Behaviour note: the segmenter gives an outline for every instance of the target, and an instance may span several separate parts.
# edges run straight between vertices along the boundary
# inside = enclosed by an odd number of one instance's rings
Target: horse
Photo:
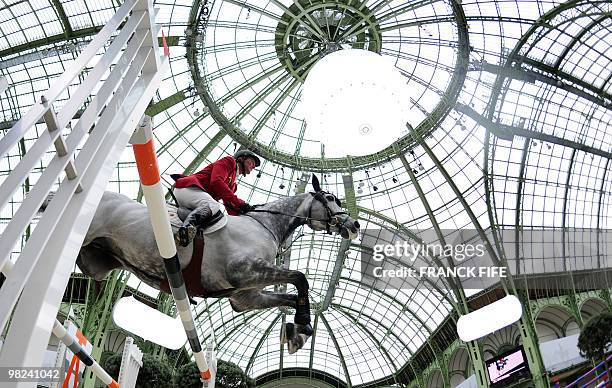
[[[309,285],[306,276],[300,271],[287,269],[275,266],[275,259],[281,246],[297,227],[307,224],[312,230],[340,234],[343,238],[354,239],[359,231],[359,223],[341,208],[339,200],[335,195],[322,190],[317,177],[312,175],[312,185],[315,191],[284,198],[258,207],[242,216],[228,216],[226,226],[203,237],[204,247],[199,267],[189,269],[199,271],[199,285],[186,284],[190,297],[228,297],[234,311],[239,312],[285,306],[295,309],[294,323],[286,323],[281,329],[281,343],[287,345],[290,354],[298,352],[313,333],[308,294]],[[164,261],[158,250],[146,206],[120,194],[106,191],[103,195],[81,247],[76,262],[84,274],[98,281],[103,280],[112,270],[120,268],[132,273],[145,283],[159,290],[169,292],[161,286],[166,280]],[[193,242],[185,247],[177,246],[178,256],[183,274],[190,263],[195,246]],[[296,287],[297,294],[263,291],[264,287],[281,283],[291,283]]]

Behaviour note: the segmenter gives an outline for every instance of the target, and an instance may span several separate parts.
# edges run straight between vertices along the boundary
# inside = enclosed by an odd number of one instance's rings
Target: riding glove
[[[253,207],[249,204],[245,202],[239,205],[239,209],[241,214],[245,214],[250,211],[253,210]]]

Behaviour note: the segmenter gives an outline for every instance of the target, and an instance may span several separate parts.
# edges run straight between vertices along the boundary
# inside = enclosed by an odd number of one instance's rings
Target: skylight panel
[[[133,288],[145,294],[154,298],[156,298],[159,294],[159,290],[157,290],[144,283],[134,276],[130,276],[128,279],[127,284],[128,286]]]

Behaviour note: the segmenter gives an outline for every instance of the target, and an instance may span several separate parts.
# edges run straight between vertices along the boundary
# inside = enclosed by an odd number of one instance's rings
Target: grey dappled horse
[[[199,295],[189,294],[198,297],[229,297],[232,308],[238,312],[283,306],[296,308],[295,324],[287,323],[281,330],[281,341],[288,344],[290,354],[294,353],[303,346],[312,332],[308,294],[308,282],[303,272],[275,267],[275,258],[283,241],[299,226],[307,224],[311,229],[339,233],[345,238],[356,238],[360,224],[341,209],[340,202],[334,195],[321,190],[318,179],[313,175],[312,183],[315,191],[281,199],[258,207],[244,216],[229,217],[226,227],[204,236],[204,248],[200,271],[201,289],[205,291]],[[166,278],[163,259],[158,251],[146,206],[117,193],[105,192],[97,209],[77,259],[77,264],[85,274],[100,281],[113,269],[120,268],[130,271],[144,282],[157,289]],[[291,283],[296,287],[298,295],[263,291],[264,287],[280,283]],[[185,269],[192,257],[193,243],[186,247],[177,247],[181,268]]]

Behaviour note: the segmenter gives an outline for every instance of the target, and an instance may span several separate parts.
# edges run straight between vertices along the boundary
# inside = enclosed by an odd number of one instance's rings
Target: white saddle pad
[[[177,212],[177,208],[172,205],[168,205],[167,207],[171,225],[172,227],[173,233],[176,233],[183,223],[179,217]],[[210,226],[203,229],[203,233],[204,235],[212,233],[221,229],[225,227],[227,223],[227,215],[223,213],[223,218],[214,224]]]

